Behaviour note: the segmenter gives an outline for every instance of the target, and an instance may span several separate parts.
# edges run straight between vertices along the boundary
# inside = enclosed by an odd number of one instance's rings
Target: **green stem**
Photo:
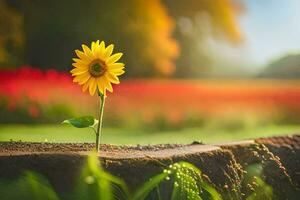
[[[96,148],[97,152],[99,152],[100,146],[100,141],[102,130],[103,113],[104,113],[105,98],[107,98],[104,95],[99,92],[100,102],[99,118],[99,122],[97,127],[96,136]]]

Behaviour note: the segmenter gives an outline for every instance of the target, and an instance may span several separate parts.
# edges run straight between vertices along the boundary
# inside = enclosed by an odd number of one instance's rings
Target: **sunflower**
[[[88,90],[93,97],[97,90],[105,96],[106,94],[106,90],[113,92],[112,84],[119,84],[120,82],[118,76],[124,74],[124,64],[117,61],[122,57],[123,53],[118,53],[112,54],[114,46],[113,44],[109,45],[106,48],[103,40],[100,44],[99,40],[91,43],[91,48],[83,44],[82,47],[83,51],[75,50],[75,52],[78,58],[73,58],[74,63],[72,64],[75,68],[71,70],[71,73],[74,77],[73,82],[76,82],[82,86],[83,93]]]

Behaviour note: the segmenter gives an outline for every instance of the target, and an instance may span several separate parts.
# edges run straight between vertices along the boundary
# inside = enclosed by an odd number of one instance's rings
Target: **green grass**
[[[201,141],[205,143],[215,143],[219,142],[246,139],[252,138],[300,133],[300,125],[298,126],[270,126],[236,131],[222,130],[215,130],[196,128],[177,131],[153,132],[153,133],[138,131],[132,131],[120,129],[108,128],[104,128],[101,143],[106,143],[122,145],[132,145],[141,144],[145,145],[150,144],[175,143],[190,143],[194,141]],[[0,141],[8,141],[12,140],[17,141],[21,140],[24,141],[32,141],[39,142],[43,141],[54,142],[94,142],[94,134],[92,130],[86,129],[78,129],[64,125],[35,125],[37,126],[29,125],[0,125]]]

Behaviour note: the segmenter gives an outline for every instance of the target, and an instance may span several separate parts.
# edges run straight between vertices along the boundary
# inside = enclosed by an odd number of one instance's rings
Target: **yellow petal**
[[[80,62],[81,62],[83,61],[77,58],[72,58],[72,59],[75,63]]]
[[[95,52],[96,47],[96,43],[94,42],[92,42],[91,45],[91,51],[94,52]]]
[[[91,76],[89,73],[86,73],[76,76],[75,77],[73,80],[73,82],[78,82],[79,85],[81,85],[87,82]]]
[[[75,68],[70,71],[72,74],[72,76],[75,76],[83,74],[89,71],[87,70],[89,69],[85,69]]]
[[[105,49],[105,42],[103,41],[101,41],[100,46],[99,44],[100,48],[102,48],[104,51]]]
[[[85,92],[88,88],[89,90],[90,84],[93,80],[95,78],[91,78],[84,84],[82,89],[83,89]]]
[[[96,58],[100,59],[104,59],[105,45],[104,41],[102,41],[98,47],[98,48],[95,49],[95,54]]]
[[[107,65],[111,64],[116,62],[122,57],[123,53],[117,53],[113,55],[108,58],[106,62]]]
[[[108,69],[109,73],[113,74],[117,76],[124,74],[126,72],[122,69]]]
[[[95,96],[94,95],[96,91],[97,87],[96,79],[95,78],[91,78],[89,82],[89,92],[91,96]]]
[[[112,54],[114,46],[113,44],[112,44],[108,46],[105,50],[104,58],[106,59],[107,58]]]
[[[89,64],[91,59],[93,58],[89,58],[85,60],[76,58],[75,58],[72,60],[78,63]]]
[[[77,50],[75,50],[76,55],[83,61],[90,61],[93,59],[89,57],[83,52],[78,50]]]
[[[99,91],[103,94],[104,94],[105,88],[105,83],[103,77],[99,77],[98,79],[97,77],[97,84]]]
[[[94,56],[93,53],[90,48],[83,44],[82,47],[82,48],[84,52],[89,58],[93,59]]]
[[[110,82],[105,75],[104,77],[103,75],[104,80],[106,84],[106,87],[109,92],[113,92],[113,90],[112,86]]]
[[[119,84],[120,82],[117,76],[114,75],[110,73],[106,73],[106,77],[110,82],[115,84]]]
[[[82,88],[82,91],[85,92],[88,88],[89,84],[87,83],[85,83]]]
[[[107,66],[109,67],[107,68],[112,69],[124,69],[124,66],[126,66],[122,63],[113,63]]]
[[[87,69],[90,67],[86,64],[84,64],[80,62],[81,63],[77,62],[79,63],[72,63],[73,66],[80,69]]]
[[[95,56],[96,49],[99,48],[99,40],[95,41],[97,42],[92,42],[91,46],[92,48],[91,49]]]
[[[86,60],[82,60],[77,58],[73,58],[73,60],[75,63],[79,63],[83,65],[88,65],[90,62]]]

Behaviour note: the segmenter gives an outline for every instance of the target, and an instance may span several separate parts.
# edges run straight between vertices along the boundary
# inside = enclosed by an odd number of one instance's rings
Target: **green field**
[[[201,141],[205,143],[214,143],[224,141],[228,141],[262,137],[300,133],[300,126],[268,126],[259,128],[236,131],[231,131],[213,130],[197,128],[191,129],[185,129],[180,131],[150,132],[133,131],[110,128],[104,128],[101,142],[106,143],[122,145],[132,145],[141,144],[145,145],[150,144],[175,143],[190,143],[194,141]],[[35,126],[31,125],[30,126],[22,125],[0,125],[0,141],[11,141],[9,140],[18,141],[32,141],[39,142],[43,141],[54,142],[94,142],[94,134],[92,130],[86,129],[77,129],[72,127],[59,125],[39,125]]]

